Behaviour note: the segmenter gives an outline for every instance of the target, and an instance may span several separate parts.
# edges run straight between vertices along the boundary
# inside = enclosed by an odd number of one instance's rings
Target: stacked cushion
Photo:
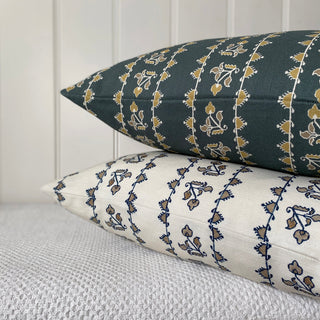
[[[207,264],[286,291],[296,292],[315,297],[320,295],[320,248],[318,244],[320,240],[320,180],[215,160],[203,159],[159,151],[126,156],[65,177],[45,186],[44,190],[52,196],[65,208],[107,230],[128,238],[143,246],[180,258]]]
[[[209,265],[276,288],[315,297],[320,296],[320,204],[320,180],[316,178],[320,173],[320,31],[295,31],[232,38],[214,39],[186,43],[139,56],[99,71],[72,86],[62,90],[62,94],[121,133],[164,151],[129,155],[62,178],[44,187],[45,191],[54,197],[65,208],[101,227],[134,241],[143,246],[171,255]]]
[[[320,153],[319,149],[320,137],[320,52],[320,31],[294,31],[232,38],[214,39],[186,43],[139,56],[99,71],[74,85],[62,90],[62,94],[118,131],[144,143],[162,149],[195,156],[217,159],[313,176],[320,174]]]

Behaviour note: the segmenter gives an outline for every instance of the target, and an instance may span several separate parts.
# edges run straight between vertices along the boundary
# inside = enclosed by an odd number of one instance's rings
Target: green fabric
[[[211,39],[188,43],[160,50],[125,61],[98,72],[70,87],[62,90],[62,94],[115,129],[133,138],[149,145],[170,151],[208,158],[212,158],[313,176],[319,175],[320,171],[320,31],[294,31],[288,32],[220,39]]]

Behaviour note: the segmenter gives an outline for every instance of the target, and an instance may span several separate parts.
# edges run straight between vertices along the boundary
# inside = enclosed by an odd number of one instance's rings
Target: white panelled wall
[[[115,132],[100,121],[58,94],[60,89],[76,82],[97,70],[142,53],[183,42],[199,39],[301,29],[320,29],[320,0],[136,0],[0,0],[0,19],[1,23],[0,46],[0,202],[45,202],[49,201],[39,190],[40,186],[58,177],[122,155],[152,149]]]

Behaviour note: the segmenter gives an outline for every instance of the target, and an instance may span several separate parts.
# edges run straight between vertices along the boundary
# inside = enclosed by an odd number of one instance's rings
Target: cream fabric
[[[205,265],[186,261],[163,255],[137,245],[123,238],[107,232],[69,214],[61,207],[54,205],[0,205],[0,319],[13,320],[63,320],[67,319],[158,320],[207,320],[211,319],[236,320],[265,320],[269,319],[280,320],[320,319],[320,301],[313,299],[272,289]]]
[[[315,297],[319,296],[320,290],[320,231],[320,181],[311,178],[294,176],[269,170],[161,152],[151,152],[145,154],[126,156],[114,162],[109,162],[67,177],[48,185],[44,189],[70,211],[97,224],[101,227],[137,242],[144,246],[170,255],[211,265],[255,281],[264,283],[283,290],[301,293]]]

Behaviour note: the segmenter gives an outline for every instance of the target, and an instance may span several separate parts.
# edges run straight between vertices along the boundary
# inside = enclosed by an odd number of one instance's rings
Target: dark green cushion
[[[293,31],[287,32],[222,39],[213,39],[187,43],[143,55],[117,64],[108,69],[101,70],[73,86],[62,90],[62,94],[115,129],[141,142],[170,151],[204,157],[213,158],[313,176],[320,174],[320,31]]]

